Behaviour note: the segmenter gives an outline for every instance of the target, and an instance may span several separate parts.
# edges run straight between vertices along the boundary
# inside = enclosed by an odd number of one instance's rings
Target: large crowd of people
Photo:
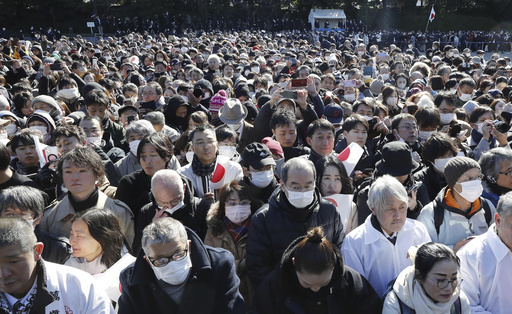
[[[512,99],[511,60],[496,53],[486,59],[485,51],[459,42],[431,41],[421,54],[418,45],[427,45],[427,41],[395,41],[375,33],[372,38],[355,32],[341,40],[334,33],[291,31],[281,33],[216,31],[200,33],[188,32],[180,36],[131,32],[90,42],[79,36],[54,39],[42,36],[34,40],[7,38],[0,42],[0,309],[7,313],[49,312],[84,313],[393,313],[507,313],[511,307],[512,227]]]

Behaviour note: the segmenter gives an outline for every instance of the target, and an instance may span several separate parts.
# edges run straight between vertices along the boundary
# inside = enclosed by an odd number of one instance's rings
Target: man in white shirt
[[[472,313],[491,313],[495,314],[506,313],[510,313],[512,306],[512,300],[511,296],[512,284],[512,192],[508,192],[500,197],[494,219],[495,224],[491,226],[487,232],[477,237],[462,248],[457,254],[461,260],[461,265],[462,289],[466,294],[470,302]]]
[[[365,276],[379,295],[382,296],[386,290],[388,283],[396,278],[401,271],[413,263],[408,256],[408,250],[412,246],[430,242],[430,237],[424,225],[420,222],[407,218],[408,200],[408,195],[403,185],[396,179],[388,175],[384,175],[376,180],[369,189],[368,204],[372,213],[363,224],[349,233],[346,237],[341,249],[345,264]]]
[[[0,313],[114,313],[113,307],[107,294],[89,274],[73,268],[43,261],[41,255],[43,248],[43,244],[37,241],[31,225],[24,218],[14,217],[2,217],[0,223]]]

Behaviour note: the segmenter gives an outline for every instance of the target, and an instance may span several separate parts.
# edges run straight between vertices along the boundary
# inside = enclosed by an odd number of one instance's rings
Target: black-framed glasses
[[[188,251],[188,249],[184,249],[184,250],[177,253],[176,253],[170,257],[164,257],[152,260],[148,258],[148,259],[153,266],[157,267],[161,267],[166,266],[169,262],[174,261],[180,261],[187,257]]]
[[[505,172],[501,172],[500,170],[499,174],[502,174],[509,177],[512,177],[512,169]]]
[[[450,283],[452,286],[453,287],[458,287],[462,283],[463,279],[459,277],[456,278],[451,280],[446,279],[440,280],[436,280],[429,277],[427,277],[431,280],[436,283],[437,287],[440,289],[445,289]]]

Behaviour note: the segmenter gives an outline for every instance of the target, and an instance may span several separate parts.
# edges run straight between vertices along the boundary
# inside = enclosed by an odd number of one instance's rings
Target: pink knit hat
[[[217,94],[214,95],[210,101],[209,111],[212,112],[217,112],[221,109],[219,108],[223,107],[223,106],[227,99],[227,95],[225,91],[223,90],[219,90]]]

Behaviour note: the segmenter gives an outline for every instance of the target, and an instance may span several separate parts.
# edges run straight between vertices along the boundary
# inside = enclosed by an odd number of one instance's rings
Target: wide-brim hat
[[[234,98],[229,98],[225,103],[219,111],[219,118],[223,123],[228,124],[235,124],[239,123],[247,117],[248,112],[246,107],[242,105],[238,99]]]

